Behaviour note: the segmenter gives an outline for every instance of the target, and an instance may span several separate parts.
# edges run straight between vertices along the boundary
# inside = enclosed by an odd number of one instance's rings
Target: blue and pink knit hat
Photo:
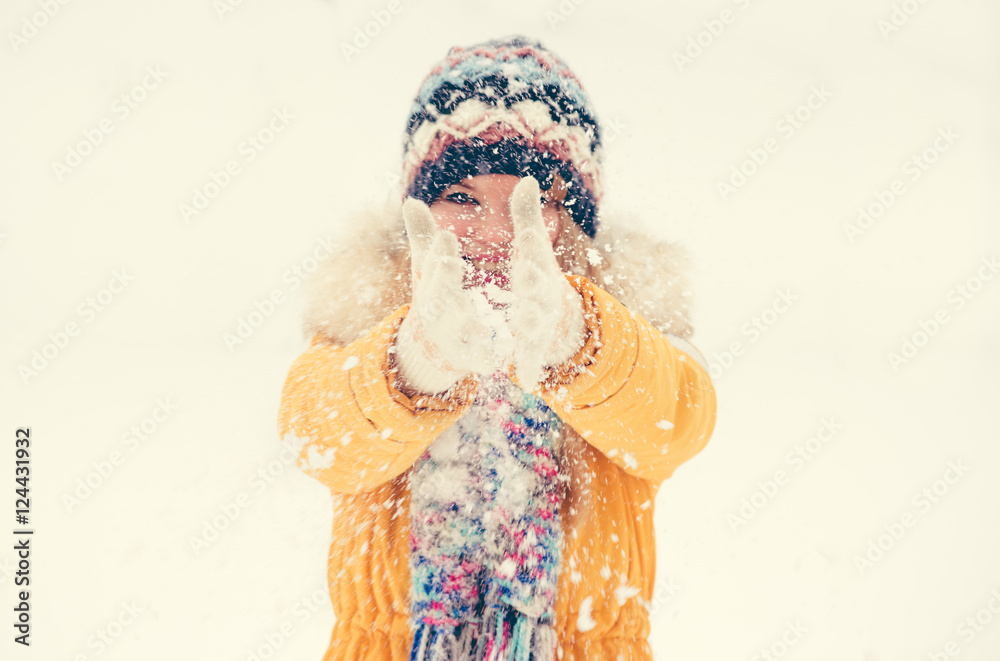
[[[536,42],[517,36],[464,48],[455,46],[428,75],[415,98],[409,117],[404,145],[403,178],[406,194],[431,205],[445,189],[466,177],[489,173],[536,177],[543,191],[550,188],[557,173],[569,186],[563,203],[572,218],[591,239],[597,230],[597,209],[602,194],[600,173],[601,145],[597,120],[581,83],[562,60]]]

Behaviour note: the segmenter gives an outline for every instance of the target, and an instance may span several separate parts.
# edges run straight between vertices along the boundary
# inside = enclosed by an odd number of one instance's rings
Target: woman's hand
[[[410,386],[418,391],[432,394],[446,391],[461,378],[469,373],[491,374],[497,367],[491,328],[485,321],[484,308],[490,307],[483,297],[474,298],[471,292],[463,289],[464,262],[461,257],[458,239],[452,233],[438,229],[428,206],[412,197],[403,204],[403,214],[410,246],[413,291],[411,307],[401,324],[395,342],[397,363],[401,378]]]
[[[586,327],[583,316],[583,303],[579,294],[568,281],[559,266],[543,221],[539,185],[533,177],[525,177],[516,187],[511,195],[510,206],[514,229],[513,251],[510,270],[512,300],[509,312],[510,329],[514,337],[514,357],[517,376],[522,385],[532,390],[542,378],[544,366],[558,365],[574,356],[584,343]]]

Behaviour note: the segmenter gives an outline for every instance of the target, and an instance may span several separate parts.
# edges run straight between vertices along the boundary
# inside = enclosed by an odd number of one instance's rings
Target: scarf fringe
[[[458,627],[442,626],[426,623],[420,626],[415,634],[409,661],[551,661],[555,660],[558,637],[552,625],[528,616],[507,606],[495,608],[496,613],[487,618],[488,626],[482,627],[476,622],[468,622]],[[462,630],[456,635],[457,629]]]
[[[447,432],[433,442],[415,465],[411,480],[410,524],[411,624],[415,633],[409,661],[554,661],[558,640],[552,625],[560,559],[561,534],[559,465],[552,448],[561,430],[561,420],[539,397],[523,392],[500,371],[482,384],[472,408]]]

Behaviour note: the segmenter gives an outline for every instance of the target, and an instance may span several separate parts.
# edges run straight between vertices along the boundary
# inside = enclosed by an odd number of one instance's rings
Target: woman
[[[403,169],[407,200],[390,213],[359,218],[358,231],[317,277],[305,325],[312,344],[292,365],[282,393],[279,432],[298,454],[300,468],[329,487],[335,510],[327,576],[337,622],[324,660],[561,659],[651,659],[648,616],[655,578],[653,506],[660,483],[705,446],[714,428],[716,399],[703,358],[684,338],[691,335],[678,249],[597,217],[601,194],[599,128],[582,87],[563,62],[536,42],[515,38],[451,50],[423,82],[408,121]]]

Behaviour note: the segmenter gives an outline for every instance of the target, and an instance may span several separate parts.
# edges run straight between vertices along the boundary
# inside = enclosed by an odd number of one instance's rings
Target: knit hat
[[[600,176],[601,144],[597,120],[582,85],[566,64],[536,41],[517,36],[464,48],[455,46],[425,79],[411,107],[404,144],[403,177],[406,194],[431,205],[446,188],[467,177],[492,173],[535,177],[543,191],[550,188],[557,173],[569,187],[562,203],[583,232],[593,239],[597,228],[597,207],[602,194]]]

